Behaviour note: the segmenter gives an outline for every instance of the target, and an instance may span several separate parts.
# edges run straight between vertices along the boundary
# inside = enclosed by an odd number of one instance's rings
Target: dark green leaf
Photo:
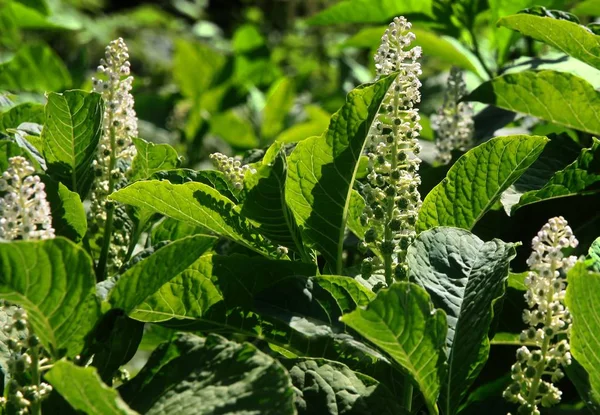
[[[288,159],[288,179],[286,183],[286,200],[293,213],[306,241],[320,251],[336,273],[340,275],[342,264],[342,248],[353,183],[358,168],[360,155],[364,146],[368,130],[394,77],[392,75],[383,78],[374,84],[363,85],[350,92],[344,105],[332,118],[328,129],[321,137],[312,137],[299,143]]]
[[[600,273],[600,236],[592,243],[590,247],[588,252],[588,256],[586,262],[589,268],[595,272]]]
[[[216,238],[204,235],[197,235],[178,240],[158,250],[147,258],[139,262],[125,272],[119,279],[110,293],[108,300],[113,307],[121,309],[128,313],[132,312],[149,297],[159,290],[162,286],[177,276],[193,263],[207,250],[211,248]]]
[[[75,242],[79,242],[85,235],[87,231],[87,220],[85,211],[79,195],[71,191],[63,184],[55,181],[45,175],[41,177],[44,183],[48,201],[51,207],[52,225],[55,230],[56,235],[63,236],[68,238]]]
[[[342,321],[387,353],[409,376],[424,396],[429,412],[433,414],[439,413],[436,403],[446,371],[445,360],[446,360],[445,345],[447,328],[445,315],[442,310],[433,310],[429,296],[426,291],[417,285],[403,282],[394,284],[390,288],[382,290],[366,309],[358,309],[342,317]]]
[[[133,160],[129,174],[130,181],[133,181],[150,178],[156,171],[175,169],[179,163],[178,155],[174,148],[167,144],[154,144],[139,138],[134,138],[133,141],[137,151],[135,158]]]
[[[453,226],[470,230],[477,222],[499,199],[502,193],[523,174],[526,169],[537,159],[548,141],[546,137],[517,135],[516,136],[496,137],[472,149],[461,157],[449,170],[445,179],[430,192],[425,199],[421,208],[416,228],[421,231],[438,226]]]
[[[174,344],[161,346],[151,357],[149,363],[135,379],[121,388],[122,396],[133,408],[147,415],[177,413],[183,415],[226,413],[278,415],[295,414],[294,395],[290,378],[283,366],[277,361],[248,343],[239,344],[212,334],[205,339],[189,335],[179,337]],[[171,348],[170,352],[165,352],[163,348]]]
[[[19,305],[27,310],[30,322],[45,348],[55,357],[65,354],[71,358],[82,351],[84,340],[94,327],[100,315],[99,304],[95,294],[95,279],[91,259],[83,249],[66,239],[59,237],[55,239],[31,242],[21,241],[0,244],[0,298]]]
[[[469,95],[466,100],[487,103],[508,110],[528,114],[558,124],[593,134],[600,134],[600,93],[586,81],[569,73],[544,70],[539,72],[527,71],[502,75],[482,84]]]
[[[44,112],[44,106],[36,103],[27,102],[18,105],[0,114],[0,132],[6,133],[7,129],[12,128],[16,128],[24,122],[28,122],[40,124],[43,124],[45,119]]]
[[[109,387],[102,382],[95,369],[91,367],[79,367],[72,363],[67,361],[62,360],[53,364],[52,369],[44,376],[50,383],[73,408],[86,414],[91,415],[135,415],[137,412],[131,410],[120,397],[117,391]]]
[[[16,156],[24,156],[24,151],[20,146],[13,142],[8,140],[0,140],[0,171],[4,172],[9,166],[9,159]]]
[[[47,172],[52,177],[60,181],[72,190],[84,197],[87,193],[94,178],[92,163],[96,155],[96,151],[102,131],[103,111],[103,102],[100,94],[86,92],[78,90],[71,90],[61,94],[49,93],[46,108],[46,120],[42,134],[44,145],[43,152],[48,168]]]
[[[443,310],[447,314],[448,330],[446,342],[448,349],[448,378],[442,383],[441,400],[444,414],[451,415],[457,413],[463,398],[479,374],[488,357],[490,348],[488,334],[492,320],[494,302],[503,295],[508,273],[509,262],[516,256],[514,245],[497,240],[485,242],[466,230],[446,227],[438,227],[421,233],[408,250],[407,261],[410,272],[409,277],[427,290],[430,294],[434,307]]]
[[[596,68],[600,69],[600,37],[592,33],[583,26],[573,22],[545,17],[536,16],[529,14],[517,14],[504,17],[498,21],[498,25],[506,27],[510,29],[518,31],[524,35],[545,43]]]
[[[576,359],[572,359],[571,364],[565,367],[565,372],[577,390],[581,398],[589,410],[591,414],[600,413],[600,395],[597,390],[592,389],[590,384],[588,372],[582,367]]]
[[[222,172],[211,170],[203,170],[197,171],[190,169],[172,169],[174,170],[161,171],[155,172],[151,178],[161,180],[167,180],[174,184],[180,184],[192,182],[196,182],[203,183],[217,190],[222,195],[230,199],[232,202],[237,203],[238,200],[237,195],[239,191],[231,185]]]

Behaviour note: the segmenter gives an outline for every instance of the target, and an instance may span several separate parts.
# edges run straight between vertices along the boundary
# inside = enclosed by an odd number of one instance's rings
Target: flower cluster
[[[438,152],[436,158],[440,163],[447,164],[451,161],[451,150],[467,150],[472,144],[474,130],[473,111],[472,105],[467,102],[458,102],[467,92],[462,73],[458,68],[452,67],[448,81],[443,104],[437,113],[431,117],[432,127],[436,132],[436,145]]]
[[[49,204],[46,199],[45,186],[41,181],[39,176],[34,175],[35,170],[25,158],[18,156],[9,159],[9,167],[2,175],[0,179],[0,192],[5,193],[0,199],[0,239],[12,240],[21,238],[25,240],[30,239],[49,239],[54,237],[54,230],[52,226],[51,212]]]
[[[520,405],[519,413],[535,414],[539,415],[538,404],[547,407],[560,402],[562,392],[553,384],[564,376],[561,366],[569,365],[571,361],[569,342],[571,316],[564,304],[566,273],[574,264],[577,258],[573,256],[565,257],[561,250],[565,248],[575,248],[578,243],[566,221],[561,217],[556,217],[549,220],[532,241],[533,250],[527,262],[531,270],[525,282],[528,289],[525,296],[529,309],[524,311],[523,319],[530,327],[521,333],[521,341],[538,346],[534,351],[524,346],[517,351],[517,361],[511,368],[513,383],[505,390],[503,397]]]
[[[136,137],[138,133],[136,114],[134,110],[134,100],[130,92],[132,87],[133,78],[130,74],[130,67],[128,49],[122,38],[111,41],[105,50],[105,55],[97,69],[97,76],[92,79],[94,91],[101,93],[105,104],[105,108],[101,138],[96,159],[94,163],[96,178],[92,190],[91,198],[90,229],[92,233],[100,235],[97,244],[101,246],[103,236],[100,232],[105,229],[109,209],[115,209],[112,204],[108,204],[106,199],[108,195],[126,184],[126,174],[136,153],[135,147],[132,142],[132,137]],[[125,231],[126,225],[114,229],[110,243],[110,250],[108,260],[109,268],[115,269],[119,267],[126,252],[129,241],[129,233]],[[124,210],[118,208],[113,212],[119,222],[127,222]]]
[[[406,267],[404,263],[406,251],[415,236],[415,226],[421,201],[418,189],[420,182],[418,171],[420,163],[418,138],[421,129],[419,113],[415,105],[420,102],[420,82],[418,77],[421,73],[419,59],[421,55],[421,47],[408,48],[416,36],[410,31],[411,25],[404,17],[396,17],[385,32],[375,58],[378,78],[395,72],[399,73],[387,93],[369,132],[366,150],[369,159],[368,172],[368,183],[363,187],[366,204],[365,211],[361,218],[361,223],[368,228],[360,248],[365,250],[369,247],[377,249],[383,256],[384,264],[377,258],[368,258],[363,262],[362,274],[367,277],[375,270],[383,265],[385,269],[387,283],[391,284],[392,272],[401,279],[406,276]]]
[[[246,171],[250,170],[249,165],[242,165],[241,161],[218,152],[212,154],[209,156],[218,170],[224,173],[226,177],[236,189],[241,190],[243,187],[243,182]]]
[[[40,373],[47,362],[48,358],[41,358],[43,350],[38,337],[32,333],[25,310],[4,303],[3,307],[5,315],[12,315],[12,321],[7,323],[2,329],[8,338],[6,342],[9,356],[8,362],[8,369],[7,398],[0,398],[0,404],[12,407],[17,414],[27,414],[32,406],[38,404],[51,393],[52,387],[48,384],[40,381]]]

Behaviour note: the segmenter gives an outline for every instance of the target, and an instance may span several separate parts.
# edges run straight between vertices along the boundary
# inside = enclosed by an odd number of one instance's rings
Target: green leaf
[[[0,140],[0,171],[4,172],[9,166],[9,159],[16,156],[23,156],[24,152],[22,148],[14,142],[7,140]]]
[[[571,11],[573,13],[580,16],[588,16],[595,17],[600,15],[600,0],[585,0],[576,5]]]
[[[92,260],[84,250],[68,240],[61,237],[55,239],[31,242],[27,241],[19,241],[8,243],[0,243],[0,298],[19,305],[26,309],[35,332],[44,346],[53,357],[57,358],[64,354],[71,358],[81,352],[85,339],[94,327],[100,315],[99,304],[95,294],[95,277],[92,266]]]
[[[204,235],[197,235],[178,240],[158,250],[147,258],[139,262],[129,269],[119,278],[111,292],[108,300],[113,308],[118,308],[129,314],[133,311],[149,297],[193,263],[207,250],[211,248],[216,238]]]
[[[259,253],[267,255],[276,250],[258,234],[256,229],[247,219],[240,215],[238,207],[229,199],[222,195],[216,190],[202,183],[192,182],[174,185],[167,181],[148,180],[135,182],[131,185],[112,194],[110,198],[119,202],[141,208],[145,208],[179,220],[185,221],[193,225],[203,227],[243,245]]]
[[[504,17],[498,21],[498,25],[503,26],[521,33],[534,39],[545,43],[596,68],[600,69],[600,37],[592,33],[583,26],[573,22],[527,14],[518,14]]]
[[[565,367],[565,372],[570,380],[573,384],[591,414],[600,413],[600,395],[597,390],[592,389],[590,383],[588,373],[579,363],[576,359],[572,359],[571,364]]]
[[[458,159],[448,172],[446,178],[428,194],[423,202],[417,223],[417,230],[422,231],[438,226],[452,226],[471,230],[477,222],[498,200],[503,192],[522,175],[525,170],[537,159],[548,141],[547,137],[516,135],[514,136],[496,137],[472,149]]]
[[[116,390],[109,387],[102,382],[95,369],[91,367],[79,367],[72,363],[67,361],[62,360],[53,364],[52,368],[45,376],[56,391],[76,410],[89,415],[133,415],[137,413],[129,408],[121,398]]]
[[[180,184],[192,182],[196,182],[203,183],[217,190],[222,195],[234,202],[238,202],[237,195],[239,191],[233,187],[222,172],[211,170],[203,170],[197,171],[190,169],[172,169],[174,170],[159,171],[154,173],[151,179],[167,180],[174,184]]]
[[[361,86],[349,93],[345,105],[333,115],[328,129],[321,137],[312,137],[300,142],[288,158],[288,178],[286,184],[286,200],[307,242],[320,251],[337,274],[341,274],[342,260],[342,246],[346,225],[351,192],[359,163],[359,159],[367,137],[367,133],[383,99],[394,78],[394,74],[383,78],[376,83]]]
[[[87,232],[87,219],[83,204],[78,194],[69,190],[66,186],[59,182],[57,182],[44,175],[41,178],[44,183],[48,202],[50,203],[52,220],[52,225],[55,230],[55,235],[67,237],[75,242],[81,241]]]
[[[177,39],[175,43],[175,52],[173,60],[173,77],[182,94],[188,98],[197,99],[217,81],[218,77],[226,62],[225,56],[201,42],[197,42],[181,39]]]
[[[135,158],[133,160],[129,174],[130,181],[135,181],[149,178],[158,171],[174,169],[178,166],[179,162],[178,154],[174,148],[167,144],[156,144],[148,142],[140,138],[134,138],[133,141],[137,151]]]
[[[503,295],[508,273],[509,262],[516,256],[514,244],[508,244],[496,239],[486,243],[466,230],[446,227],[438,227],[421,233],[408,249],[407,262],[410,271],[409,278],[425,288],[431,296],[434,307],[442,310],[446,313],[448,325],[446,342],[448,349],[448,378],[442,383],[441,400],[444,414],[451,415],[457,413],[462,400],[482,369],[489,355],[490,347],[488,335],[493,316],[493,303]]]
[[[0,114],[0,132],[6,133],[7,129],[16,128],[24,122],[30,122],[32,123],[43,124],[45,119],[44,114],[44,106],[40,104],[29,102],[24,102],[26,103],[19,104]]]
[[[433,15],[432,4],[432,0],[404,0],[400,2],[393,0],[346,0],[332,6],[320,12],[308,20],[308,23],[314,25],[326,25],[356,23],[386,23],[392,20],[396,16],[419,13],[431,16]]]
[[[600,134],[600,94],[586,81],[569,73],[544,70],[539,72],[527,71],[499,76],[481,85],[464,99],[468,101],[476,101],[497,106],[511,111],[524,113],[558,124],[593,134]]]
[[[71,79],[68,71],[65,65],[57,54],[52,49],[45,45],[41,44],[20,46],[18,50],[11,60],[5,62],[0,64],[0,89],[3,89],[16,92],[23,91],[41,92],[62,90],[71,85]]]
[[[600,273],[600,237],[597,237],[591,245],[589,249],[587,258],[586,263],[591,270],[595,272]]]
[[[185,237],[207,232],[201,227],[195,226],[188,223],[171,218],[166,218],[152,229],[151,238],[153,243],[164,241],[174,241]]]
[[[598,168],[600,161],[600,141],[594,137],[592,147],[587,149],[583,149],[577,159],[572,163],[562,170],[556,172],[541,188],[524,193],[520,198],[518,203],[512,207],[512,212],[523,206],[542,201],[564,197],[589,194],[600,191],[600,186],[596,185],[600,180],[600,169]]]
[[[249,343],[238,344],[216,335],[212,334],[205,339],[189,335],[181,336],[172,344],[160,346],[152,356],[144,369],[130,382],[121,388],[122,395],[132,408],[148,415],[177,413],[183,415],[195,415],[223,413],[278,415],[295,414],[294,395],[289,375],[281,364]]]
[[[44,144],[43,153],[48,167],[47,171],[49,175],[65,184],[70,190],[78,192],[84,198],[94,180],[94,172],[92,166],[102,131],[103,111],[103,103],[100,93],[89,93],[78,90],[71,90],[61,94],[49,93],[45,112],[46,120],[42,133],[42,137]]]
[[[240,214],[258,223],[259,232],[275,244],[290,248],[306,257],[300,234],[293,215],[285,200],[285,189],[287,166],[286,156],[281,143],[277,143],[269,148],[259,166],[256,166],[256,173],[247,175],[244,182],[244,196]]]
[[[277,134],[283,130],[285,121],[289,111],[294,103],[295,95],[295,86],[293,81],[288,78],[282,78],[271,87],[268,93],[264,109],[262,113],[261,136],[263,142],[269,142],[273,140]]]
[[[287,367],[294,386],[297,390],[296,405],[299,415],[320,414],[329,414],[334,415],[350,413],[359,414],[397,415],[403,413],[404,409],[399,405],[397,397],[392,394],[387,387],[370,377],[352,370],[347,366],[338,362],[322,359],[294,359],[281,362]]]
[[[251,53],[265,45],[265,40],[258,27],[252,24],[244,24],[237,28],[232,39],[232,46],[234,51],[238,54]]]
[[[433,310],[428,293],[418,285],[403,282],[394,284],[388,289],[382,290],[366,309],[358,309],[351,313],[343,316],[341,320],[384,351],[405,371],[422,393],[430,413],[435,414],[439,413],[436,403],[446,371],[445,362],[446,358],[445,345],[447,331],[445,313],[441,310]]]
[[[570,311],[572,316],[570,347],[572,355],[585,370],[589,376],[590,394],[595,397],[597,401],[600,396],[600,373],[598,369],[600,362],[600,340],[598,336],[600,329],[600,318],[597,312],[597,306],[600,300],[600,273],[590,273],[583,262],[579,262],[568,272],[568,282],[566,298],[566,304]]]
[[[210,124],[210,133],[220,138],[235,148],[242,149],[251,149],[259,146],[259,140],[250,121],[237,114],[235,111],[231,110],[226,112],[216,114],[211,117]]]

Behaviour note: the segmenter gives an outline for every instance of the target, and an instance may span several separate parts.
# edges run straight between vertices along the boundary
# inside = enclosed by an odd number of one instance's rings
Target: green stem
[[[404,382],[404,384],[402,402],[403,407],[407,410],[405,411],[410,414],[412,410],[413,387],[411,380],[406,375]]]
[[[477,37],[472,28],[469,30],[473,43],[473,51],[476,57],[477,57],[483,68],[489,77],[493,79],[494,75],[492,71],[487,65],[480,51],[479,43],[477,39]]]

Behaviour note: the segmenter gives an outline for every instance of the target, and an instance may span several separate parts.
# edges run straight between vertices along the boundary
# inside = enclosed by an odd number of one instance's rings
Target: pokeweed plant
[[[399,16],[384,30],[377,29],[376,80],[351,90],[323,133],[292,143],[276,140],[254,157],[238,158],[215,152],[211,157],[218,170],[182,168],[175,148],[139,138],[128,49],[122,38],[111,42],[92,82],[93,92],[81,90],[48,93],[42,119],[27,119],[32,113],[16,106],[0,114],[3,138],[0,142],[0,290],[1,308],[0,361],[3,388],[2,413],[39,414],[205,414],[228,413],[293,414],[472,414],[490,406],[521,414],[559,413],[561,401],[596,413],[600,405],[596,303],[600,296],[600,252],[595,218],[554,203],[569,196],[597,204],[599,141],[589,135],[599,131],[592,113],[600,106],[593,85],[565,70],[526,71],[506,64],[508,50],[519,50],[501,30],[494,34],[498,55],[492,63],[476,38],[478,10],[460,2],[438,4],[452,20],[431,16],[440,26],[453,25],[468,41],[458,63],[482,79],[470,94],[458,70],[451,70],[446,94],[435,120],[439,152],[423,139],[421,61],[436,38]],[[597,68],[600,59],[583,46],[597,44],[597,37],[580,23],[537,13],[503,16],[500,23]],[[370,5],[358,1],[339,3],[310,19],[313,25],[361,21]],[[526,233],[510,233],[523,224],[520,212],[537,213],[526,220],[540,229],[526,264],[520,263]],[[515,120],[524,134],[499,136],[488,129],[511,110],[531,117]],[[573,231],[562,217],[548,218],[559,207],[578,225]],[[150,350],[134,374],[127,374],[128,363]],[[511,314],[517,312],[529,326],[520,336]],[[0,71],[0,82],[10,85],[12,63]],[[471,118],[469,100],[489,104]],[[517,362],[494,358],[513,346]]]

